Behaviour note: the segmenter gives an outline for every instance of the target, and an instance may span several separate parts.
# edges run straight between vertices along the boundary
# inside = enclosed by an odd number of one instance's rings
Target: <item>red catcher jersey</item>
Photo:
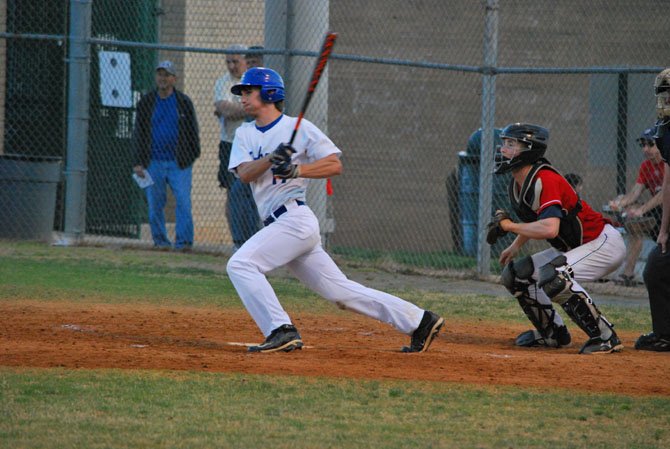
[[[540,190],[540,198],[538,210],[536,211],[538,215],[545,209],[550,206],[557,205],[565,210],[572,210],[576,205],[578,198],[574,190],[566,180],[562,176],[551,170],[542,168],[536,175],[537,183],[541,183],[539,187],[536,183],[536,191]],[[604,227],[609,221],[591,207],[584,199],[581,199],[582,206],[582,210],[578,213],[578,217],[582,224],[583,234],[583,244],[587,243],[593,240],[600,235]]]

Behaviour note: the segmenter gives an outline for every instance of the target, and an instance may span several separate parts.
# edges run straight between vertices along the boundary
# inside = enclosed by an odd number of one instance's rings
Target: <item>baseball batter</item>
[[[339,157],[341,152],[327,136],[309,121],[303,120],[292,146],[282,143],[288,141],[295,127],[297,118],[283,115],[284,83],[279,74],[269,68],[257,67],[245,72],[240,82],[232,87],[232,93],[240,96],[245,112],[256,120],[245,124],[236,130],[229,167],[243,182],[250,183],[258,210],[265,227],[248,240],[231,258],[226,266],[228,274],[246,308],[266,338],[263,343],[249,348],[249,352],[291,351],[302,348],[303,344],[300,334],[281,305],[265,274],[278,267],[285,266],[306,286],[339,306],[390,324],[403,333],[411,335],[410,345],[403,348],[404,352],[425,352],[445,322],[443,318],[392,295],[366,287],[347,279],[322,247],[318,220],[305,201],[308,179],[326,178],[340,174],[342,167]]]
[[[558,303],[570,317],[590,338],[580,349],[580,354],[600,354],[620,351],[623,347],[612,326],[600,312],[579,282],[596,280],[617,269],[623,260],[626,251],[623,237],[601,214],[593,210],[574,190],[558,171],[544,158],[549,134],[547,129],[536,125],[516,123],[504,128],[501,134],[503,145],[496,153],[495,174],[511,172],[513,178],[509,187],[509,197],[512,208],[521,221],[514,222],[506,211],[498,211],[489,226],[488,243],[495,243],[496,238],[511,232],[517,235],[512,244],[501,253],[499,261],[504,267],[501,277],[503,284],[517,299],[521,307],[536,329],[519,334],[515,345],[528,347],[533,346],[561,347],[570,344],[571,336],[552,303]],[[552,248],[513,261],[525,243],[532,239],[547,239]]]

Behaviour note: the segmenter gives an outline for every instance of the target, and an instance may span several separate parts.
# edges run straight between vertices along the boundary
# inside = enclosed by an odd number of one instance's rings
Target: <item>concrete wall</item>
[[[201,156],[194,165],[192,199],[196,242],[210,244],[231,244],[231,238],[225,215],[226,194],[218,185],[217,174],[219,166],[218,149],[220,130],[218,119],[214,116],[213,98],[215,81],[226,72],[225,54],[214,55],[203,53],[162,51],[160,57],[172,59],[179,69],[178,87],[191,97],[195,106],[200,128]],[[160,43],[167,44],[222,49],[232,44],[258,45],[263,43],[263,32],[264,0],[258,0],[170,0],[162,0],[160,22]]]
[[[449,209],[455,206],[455,198],[446,196],[445,179],[458,165],[457,151],[464,150],[469,135],[480,126],[481,114],[481,78],[478,74],[336,61],[331,65],[329,129],[332,138],[344,150],[345,173],[335,181],[337,231],[333,237],[334,244],[382,249],[439,250],[449,249]],[[558,2],[500,2],[499,65],[523,67],[626,66],[666,66],[670,60],[670,47],[662,37],[668,21],[659,18],[662,1],[653,8],[624,11],[631,5],[617,2],[585,2],[573,0]],[[616,130],[617,115],[597,102],[589,104],[592,75],[519,74],[497,76],[496,127],[521,120],[541,124],[551,129],[550,146],[547,157],[565,172],[576,171],[584,176],[586,200],[598,208],[616,193],[612,141],[589,140],[593,123],[606,119],[608,128]],[[335,52],[445,63],[481,65],[484,2],[427,0],[414,2],[386,1],[383,8],[376,2],[331,4],[331,28],[342,34]],[[630,168],[627,182],[630,186],[641,157],[634,141],[640,131],[634,124],[653,123],[654,111],[652,85],[645,91],[631,90],[645,97],[629,101],[628,116],[635,117],[627,135]]]
[[[454,200],[446,195],[445,180],[458,166],[457,152],[464,149],[468,137],[481,122],[481,79],[480,74],[350,61],[334,60],[329,63],[327,128],[331,138],[343,150],[344,174],[334,180],[335,244],[383,249],[432,250],[449,249],[450,213]],[[629,2],[566,0],[559,2],[525,0],[500,3],[499,65],[520,67],[587,66],[668,66],[670,47],[663,38],[668,25],[667,2],[650,0],[637,9]],[[530,121],[547,126],[551,130],[549,159],[565,172],[575,171],[584,175],[587,200],[597,207],[615,193],[612,134],[617,118],[608,105],[614,92],[593,75],[522,74],[497,76],[496,126],[516,121]],[[335,53],[451,64],[478,65],[482,62],[484,2],[429,0],[416,1],[400,0],[330,0],[330,29],[340,33]],[[224,55],[162,51],[159,57],[173,59],[180,72],[178,86],[193,99],[199,119],[203,154],[194,167],[193,200],[197,242],[223,245],[231,241],[225,219],[225,196],[217,184],[219,124],[213,113],[213,85],[225,71]],[[234,43],[253,45],[264,43],[265,0],[160,0],[160,43],[220,49]],[[631,124],[627,134],[630,161],[627,184],[631,184],[641,156],[634,142],[642,123],[653,122],[653,92],[643,87],[647,80],[632,80],[628,114]],[[0,130],[4,124],[5,65],[0,66]],[[6,0],[0,0],[0,29],[5,29]],[[0,39],[0,57],[5,57],[5,41]],[[313,66],[309,60],[303,70],[310,71]]]

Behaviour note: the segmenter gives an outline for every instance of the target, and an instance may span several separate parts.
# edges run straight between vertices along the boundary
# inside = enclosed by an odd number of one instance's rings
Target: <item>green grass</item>
[[[139,251],[123,251],[80,247],[68,248],[48,247],[25,243],[9,243],[4,242],[5,251],[0,252],[0,300],[34,298],[52,301],[80,301],[85,302],[169,304],[204,306],[240,307],[240,301],[225,271],[226,259],[207,255],[188,255]],[[298,282],[277,278],[272,281],[279,296],[287,298],[318,298]],[[298,305],[306,304],[303,299]]]
[[[48,448],[74,447],[99,448],[257,448],[261,447],[284,448],[547,448],[666,448],[670,443],[670,400],[609,395],[575,394],[568,395],[507,388],[480,388],[450,384],[417,382],[336,380],[319,378],[222,374],[120,371],[26,370],[0,369],[0,385],[3,399],[0,408],[0,443],[3,447]]]
[[[360,265],[386,265],[391,264],[401,272],[412,273],[416,272],[418,268],[436,270],[451,270],[474,271],[477,267],[477,257],[463,255],[458,253],[442,251],[424,252],[417,252],[394,250],[396,251],[386,251],[336,246],[330,251],[335,255],[345,258],[348,262]],[[490,272],[498,274],[503,270],[498,261],[500,253],[507,245],[503,245],[499,242],[492,252],[490,260]],[[510,239],[507,244],[511,243]],[[525,250],[522,254],[526,254]]]
[[[84,247],[64,248],[25,243],[5,243],[0,244],[0,300],[35,299],[54,301],[102,302],[115,304],[130,303],[223,307],[240,307],[241,303],[225,271],[226,259],[209,255],[163,253],[147,251],[124,251]],[[441,313],[449,319],[485,320],[526,323],[526,319],[515,300],[501,291],[500,296],[449,294],[447,279],[444,292],[431,292],[419,290],[386,290],[420,306]],[[336,307],[304,287],[293,278],[271,277],[271,282],[283,304],[295,311],[328,312],[336,313]],[[637,330],[650,328],[650,318],[647,309],[631,307],[619,307],[607,306],[606,315],[621,329]]]
[[[165,371],[30,369],[0,367],[0,448],[257,448],[261,447],[284,448],[562,448],[591,449],[670,448],[670,398],[648,398],[499,387],[478,387],[444,383],[347,380],[293,376],[262,376]],[[209,255],[160,253],[148,251],[123,251],[100,248],[55,248],[37,244],[0,242],[0,302],[34,298],[44,301],[168,304],[241,309],[241,303],[225,274],[225,259]],[[450,294],[447,287],[443,292],[416,290],[391,291],[422,306],[439,312],[449,319],[528,324],[515,301],[501,290],[500,296]],[[275,277],[271,279],[284,303],[295,311],[344,313],[291,280]],[[620,329],[637,331],[651,327],[647,308],[607,306],[607,315]]]
[[[388,261],[402,265],[413,266],[436,269],[446,269],[456,267],[460,269],[472,269],[476,268],[476,258],[461,255],[454,253],[442,251],[420,253],[405,251],[384,251],[336,246],[332,248],[332,253],[336,255],[345,257],[349,260],[365,263],[376,263]]]

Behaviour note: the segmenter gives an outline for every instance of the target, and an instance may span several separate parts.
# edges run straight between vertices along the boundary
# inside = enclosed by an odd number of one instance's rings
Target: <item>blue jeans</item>
[[[176,236],[175,249],[192,246],[194,230],[193,225],[191,199],[192,173],[192,166],[181,170],[175,161],[167,161],[157,160],[151,162],[147,170],[155,183],[146,189],[148,204],[150,226],[154,245],[160,247],[172,246],[166,231],[164,210],[167,198],[166,186],[169,185],[176,201]]]
[[[228,208],[227,212],[230,229],[234,245],[238,248],[260,229],[260,220],[251,189],[249,184],[242,183],[239,179],[235,179],[230,187],[228,191]]]

